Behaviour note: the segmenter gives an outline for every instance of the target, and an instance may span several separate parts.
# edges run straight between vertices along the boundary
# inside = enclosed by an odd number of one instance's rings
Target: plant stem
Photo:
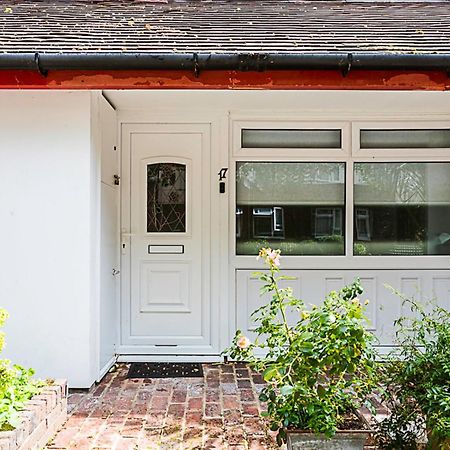
[[[274,269],[272,267],[271,269],[271,276],[272,284],[273,284],[275,288],[275,292],[278,300],[283,322],[286,332],[288,338],[289,344],[292,344],[292,339],[289,326],[287,322],[287,320],[285,312],[285,307],[279,291],[277,282],[275,279],[274,273]]]

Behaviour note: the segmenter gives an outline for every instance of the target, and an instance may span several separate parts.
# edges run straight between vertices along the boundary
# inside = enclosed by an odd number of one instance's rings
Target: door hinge
[[[117,174],[116,174],[113,176],[114,180],[114,185],[120,185],[120,176]]]

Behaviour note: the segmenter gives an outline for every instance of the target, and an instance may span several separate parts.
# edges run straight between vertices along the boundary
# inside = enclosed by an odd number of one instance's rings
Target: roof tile
[[[38,52],[42,53],[137,52],[145,53],[208,52],[212,53],[245,52],[305,53],[321,51],[368,52],[450,53],[450,9],[448,1],[390,1],[364,1],[242,0],[238,1],[214,0],[81,0],[75,1],[53,0],[0,0],[0,51],[6,53]]]

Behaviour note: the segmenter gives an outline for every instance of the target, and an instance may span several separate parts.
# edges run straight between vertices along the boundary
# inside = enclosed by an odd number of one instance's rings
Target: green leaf
[[[319,385],[317,389],[317,393],[320,398],[324,398],[326,394],[326,392],[325,388],[321,385]]]
[[[269,381],[278,376],[279,376],[279,373],[276,367],[268,367],[263,373],[263,377],[265,381]]]
[[[287,385],[281,387],[280,392],[283,396],[287,396],[291,395],[294,390],[293,386]]]

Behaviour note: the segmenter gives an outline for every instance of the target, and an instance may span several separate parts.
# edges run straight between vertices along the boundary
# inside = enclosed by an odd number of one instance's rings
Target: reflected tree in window
[[[408,163],[356,163],[354,177],[354,254],[359,255],[404,255],[448,254],[450,250],[450,165],[446,163]]]
[[[237,196],[236,225],[237,234],[236,239],[237,254],[256,254],[260,246],[271,246],[279,248],[287,255],[340,255],[344,253],[344,205],[345,167],[342,163],[256,162],[237,162],[236,181]]]

